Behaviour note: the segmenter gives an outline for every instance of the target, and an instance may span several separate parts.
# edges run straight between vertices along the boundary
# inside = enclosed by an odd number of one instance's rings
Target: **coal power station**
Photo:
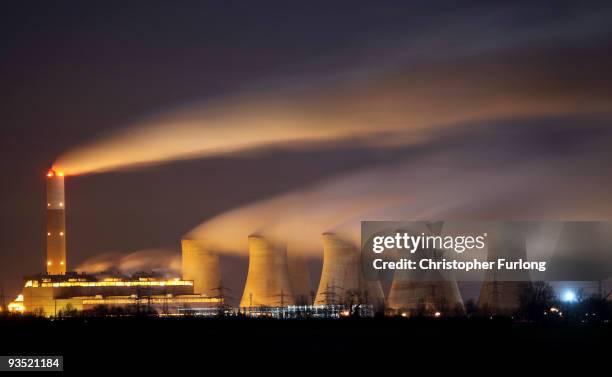
[[[196,244],[185,242],[183,246],[186,250],[188,264],[193,264],[196,268],[200,267],[208,272],[204,277],[193,270],[186,269],[186,279],[155,276],[127,276],[119,274],[101,274],[95,275],[73,272],[69,272],[66,248],[66,227],[65,214],[66,204],[64,186],[64,173],[50,168],[46,175],[47,203],[46,250],[47,248],[46,273],[26,278],[22,294],[8,306],[12,311],[30,313],[50,317],[56,316],[71,312],[94,311],[101,313],[124,313],[145,312],[169,315],[194,312],[216,312],[223,304],[223,299],[213,295],[207,290],[218,282],[218,258],[206,253]],[[216,271],[217,275],[211,276],[210,271]]]
[[[360,247],[342,235],[331,232],[321,234],[323,258],[318,286],[312,286],[309,262],[304,254],[293,252],[285,243],[264,234],[252,234],[248,236],[248,269],[244,286],[240,293],[237,307],[230,306],[222,282],[221,269],[222,255],[203,239],[184,238],[180,241],[181,257],[181,273],[171,277],[145,272],[127,275],[119,271],[109,271],[92,274],[70,271],[66,244],[66,216],[65,175],[57,169],[51,169],[46,174],[47,199],[46,204],[46,268],[43,273],[26,278],[22,294],[8,306],[9,310],[53,317],[69,312],[88,312],[106,314],[146,313],[150,315],[239,315],[257,317],[292,318],[298,317],[325,318],[338,318],[344,316],[372,317],[375,313],[406,316],[442,316],[463,315],[465,310],[458,284],[453,278],[431,271],[418,275],[398,270],[387,285],[388,297],[381,281],[366,279],[362,267]],[[487,275],[480,294],[479,307],[493,315],[510,313],[518,308],[518,297],[522,288],[528,285],[528,274],[520,281],[513,277]],[[492,241],[488,258],[495,258],[502,248],[511,248],[514,255],[525,256],[525,244],[512,244],[511,236]],[[434,249],[424,251],[424,256],[439,260],[445,251]]]

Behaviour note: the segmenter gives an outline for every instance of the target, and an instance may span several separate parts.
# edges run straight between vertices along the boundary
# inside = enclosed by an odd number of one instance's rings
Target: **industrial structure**
[[[477,305],[481,311],[493,315],[512,315],[520,308],[520,295],[528,285],[530,280],[529,272],[522,270],[517,270],[511,271],[507,270],[499,271],[490,270],[485,272],[485,279],[482,285]],[[487,261],[494,261],[500,258],[521,259],[526,261],[526,238],[518,225],[505,224],[498,232],[489,232],[489,236],[487,252]]]
[[[171,278],[153,275],[127,276],[116,273],[96,275],[72,272],[67,267],[64,174],[51,168],[46,175],[47,196],[46,255],[46,272],[26,279],[22,294],[7,306],[9,311],[54,316],[71,311],[120,311],[132,313],[142,311],[162,315],[230,313],[258,317],[289,318],[337,318],[345,316],[371,317],[386,305],[388,314],[408,316],[420,315],[433,316],[458,314],[464,310],[461,295],[454,277],[432,270],[418,273],[402,270],[395,270],[386,302],[380,280],[367,280],[362,269],[361,250],[354,243],[334,233],[322,233],[323,255],[322,273],[316,294],[312,287],[307,260],[303,254],[288,252],[286,245],[258,234],[248,236],[249,263],[246,281],[238,309],[227,306],[221,282],[220,257],[203,240],[181,239],[182,276]],[[490,273],[482,287],[478,304],[482,311],[493,314],[512,314],[519,307],[519,296],[530,279],[527,273],[518,271],[519,276],[500,276]],[[488,260],[509,256],[526,259],[525,238],[516,236],[518,229],[489,239]],[[443,250],[429,249],[420,251],[421,257],[439,260],[445,255]],[[430,231],[440,234],[441,224],[432,224]]]
[[[333,233],[324,233],[322,237],[323,243],[323,267],[320,281],[315,301],[315,305],[355,305],[362,304],[378,306],[383,303],[384,299],[382,288],[379,281],[368,281],[364,278],[361,266],[361,257],[359,247]]]
[[[281,307],[295,304],[295,300],[290,278],[287,259],[287,250],[285,245],[275,244],[262,236],[258,235],[250,235],[248,239],[249,251],[249,264],[247,278],[242,298],[240,303],[240,307],[248,308],[259,307]]]
[[[306,257],[302,254],[296,253],[292,253],[288,250],[287,259],[289,276],[296,305],[311,305],[313,302],[313,293],[311,286],[311,280],[310,271]]]
[[[66,259],[66,237],[65,214],[65,206],[66,208],[64,189],[64,173],[50,169],[47,173],[47,207],[47,226],[46,237],[47,251],[46,270],[48,275],[62,275],[66,273],[67,260]]]
[[[459,290],[456,282],[452,281],[413,281],[394,280],[389,291],[388,306],[392,314],[400,314],[403,316],[426,316],[455,315],[463,313],[463,304]]]
[[[194,292],[206,295],[212,295],[221,286],[221,280],[219,260],[218,254],[208,249],[202,241],[189,239],[181,239],[182,261],[182,277],[186,280],[192,280],[194,283]]]
[[[184,242],[188,263],[207,269],[205,275],[195,270],[187,269],[187,275],[193,279],[169,278],[154,276],[127,277],[123,276],[100,276],[68,272],[67,265],[65,213],[64,174],[51,168],[46,174],[47,186],[47,248],[46,273],[27,278],[21,295],[8,305],[9,311],[31,313],[49,317],[68,312],[94,310],[110,311],[119,309],[129,312],[144,310],[151,313],[166,314],[177,314],[183,309],[189,308],[202,309],[212,309],[224,305],[223,298],[216,297],[207,291],[211,286],[216,286],[219,279],[218,257],[206,252],[194,243]],[[200,292],[193,292],[196,287]]]
[[[427,316],[454,315],[462,313],[464,309],[463,302],[457,283],[452,276],[444,275],[437,271],[432,270],[424,271],[416,271],[396,270],[390,289],[387,302],[388,307],[391,313],[406,316]],[[445,252],[441,250],[434,249],[430,250],[419,250],[420,258],[440,260]]]
[[[221,304],[219,299],[193,293],[193,281],[182,280],[178,278],[166,279],[150,277],[124,278],[119,277],[99,279],[94,275],[70,273],[62,275],[40,275],[29,280],[25,284],[23,291],[23,306],[27,312],[45,316],[53,316],[73,310],[80,311],[96,310],[101,311],[111,311],[120,308],[122,312],[129,312],[146,311],[161,314],[178,314],[180,308],[199,307],[206,307],[213,308]]]

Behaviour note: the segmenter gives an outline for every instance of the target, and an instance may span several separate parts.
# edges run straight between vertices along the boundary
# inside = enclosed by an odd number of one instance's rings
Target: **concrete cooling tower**
[[[456,281],[401,281],[393,280],[388,299],[388,307],[398,313],[405,314],[409,316],[418,315],[431,315],[437,312],[447,315],[457,314],[463,311],[463,305],[460,293]]]
[[[241,307],[260,307],[264,306],[273,307],[293,305],[295,301],[288,269],[287,254],[286,247],[272,244],[269,240],[261,236],[256,235],[252,235],[248,237],[249,253],[249,264],[247,278],[243,295],[240,304]]]
[[[520,296],[524,289],[528,286],[530,278],[529,274],[526,270],[504,271],[498,271],[488,270],[482,285],[478,302],[478,309],[489,314],[500,315],[511,315],[519,309],[520,303]],[[489,236],[487,252],[487,257],[488,261],[495,261],[499,258],[505,258],[511,260],[515,260],[519,259],[526,260],[526,239],[524,231],[518,223],[516,226],[505,224],[502,229],[496,232],[489,232]]]
[[[315,305],[326,305],[345,304],[349,302],[379,305],[384,299],[380,281],[366,281],[363,276],[361,265],[360,251],[354,244],[340,238],[336,234],[330,233],[322,234],[324,252],[322,273],[315,301]]]
[[[298,305],[311,305],[313,300],[311,286],[311,280],[307,259],[304,255],[289,252],[287,257],[288,263],[288,269],[292,290],[294,295],[295,303]]]
[[[443,315],[452,315],[461,313],[464,309],[460,292],[457,283],[452,276],[443,275],[436,271],[432,270],[416,272],[414,271],[396,270],[394,276],[389,293],[387,303],[388,308],[396,313],[409,316],[420,315],[433,315],[437,312]],[[444,253],[440,250],[434,250],[428,251],[422,250],[423,258],[440,259]]]
[[[478,309],[485,313],[495,315],[511,315],[519,309],[520,305],[520,296],[524,289],[528,287],[529,282],[507,281],[498,281],[491,277],[483,283],[478,302]]]
[[[219,256],[215,253],[206,248],[202,241],[187,239],[181,240],[182,256],[182,275],[184,280],[194,280],[194,293],[197,293],[209,296],[214,296],[219,294],[218,289],[220,286],[221,279],[220,275]]]

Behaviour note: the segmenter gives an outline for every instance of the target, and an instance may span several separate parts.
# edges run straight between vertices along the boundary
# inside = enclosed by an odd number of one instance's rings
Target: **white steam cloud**
[[[110,252],[101,254],[94,257],[90,258],[79,265],[75,270],[80,272],[93,273],[99,273],[109,271],[116,271],[127,274],[132,274],[138,272],[154,272],[174,274],[180,277],[181,265],[180,255],[174,251],[159,249],[149,249],[145,250],[140,250],[128,253]]]
[[[612,180],[610,173],[589,171],[591,167],[598,164],[605,153],[605,140],[612,140],[611,133],[604,131],[590,135],[587,142],[578,146],[580,158],[561,155],[548,155],[542,149],[555,134],[554,129],[547,126],[526,128],[510,139],[507,127],[497,128],[494,139],[478,137],[478,132],[468,132],[463,137],[465,145],[458,150],[452,143],[428,143],[418,157],[400,161],[382,168],[378,167],[333,178],[318,184],[232,210],[205,222],[190,232],[189,237],[203,240],[212,248],[222,252],[247,254],[247,236],[255,232],[286,243],[289,251],[318,255],[322,252],[321,233],[329,231],[339,232],[359,243],[360,220],[474,220],[586,220],[609,219],[612,215],[612,209],[607,188]],[[514,145],[542,131],[548,133],[535,149],[534,155],[528,155],[531,148]],[[583,130],[579,127],[573,127],[574,136],[580,135]],[[505,143],[508,150],[500,152],[498,147]],[[494,142],[488,148],[480,144]]]

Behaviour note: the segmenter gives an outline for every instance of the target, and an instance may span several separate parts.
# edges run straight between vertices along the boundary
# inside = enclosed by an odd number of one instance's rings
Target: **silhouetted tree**
[[[59,318],[69,318],[74,317],[78,315],[78,311],[71,303],[67,303],[63,310],[59,310],[58,315]]]
[[[547,283],[542,281],[538,281],[527,285],[522,290],[519,298],[520,306],[517,314],[521,318],[534,321],[543,319],[546,315],[545,313],[552,307],[557,305],[557,301],[554,289]]]
[[[593,323],[601,323],[612,319],[612,301],[596,296],[592,296],[579,301],[573,305],[564,305],[563,310],[567,318],[577,320]]]

